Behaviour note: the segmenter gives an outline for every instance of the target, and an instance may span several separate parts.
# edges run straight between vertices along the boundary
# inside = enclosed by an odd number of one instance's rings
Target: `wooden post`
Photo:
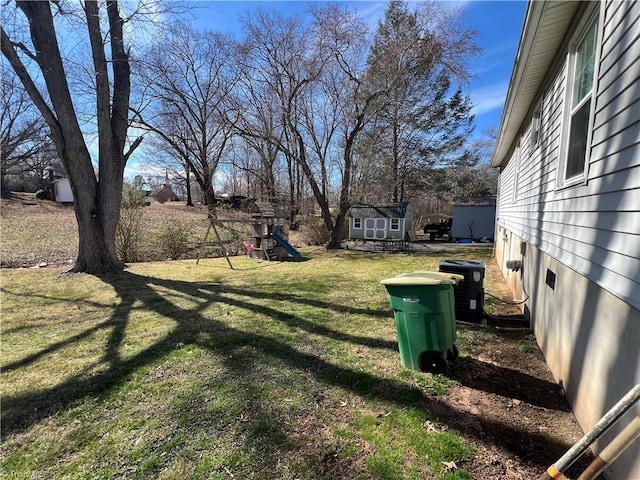
[[[204,248],[212,226],[211,221],[210,222],[208,228],[200,248],[196,262],[196,264],[197,266],[201,257],[202,248]]]
[[[225,257],[230,268],[230,269],[234,269],[228,255],[217,230],[213,219],[210,219],[210,224],[213,228],[215,234],[217,238],[219,244]]]
[[[199,253],[196,261],[196,265],[198,265],[201,255],[202,249],[206,243],[208,237],[211,229],[213,229],[220,247],[230,268],[230,269],[234,269],[229,257],[223,244],[223,243],[214,223],[216,220],[209,215],[209,225],[206,233]]]

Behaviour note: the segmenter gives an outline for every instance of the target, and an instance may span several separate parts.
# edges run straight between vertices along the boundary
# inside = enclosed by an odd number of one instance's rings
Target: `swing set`
[[[203,248],[212,230],[223,253],[230,269],[234,269],[217,227],[221,226],[239,235],[246,233],[229,227],[226,223],[252,224],[252,241],[245,240],[244,244],[250,258],[270,261],[274,259],[281,260],[291,255],[295,261],[302,261],[302,255],[288,243],[285,231],[285,218],[282,210],[267,202],[255,202],[250,209],[252,220],[236,219],[216,219],[213,211],[209,211],[208,216],[209,224],[202,244]],[[197,265],[201,257],[202,247],[195,264]]]

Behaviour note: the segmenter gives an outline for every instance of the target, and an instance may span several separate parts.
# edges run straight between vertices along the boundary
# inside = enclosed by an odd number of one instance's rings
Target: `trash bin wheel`
[[[454,343],[451,348],[447,351],[447,353],[446,357],[448,361],[453,363],[457,361],[459,357],[459,352],[458,348]]]
[[[433,373],[438,374],[443,374],[448,372],[448,366],[447,361],[444,356],[442,352],[425,352],[421,355],[420,362],[420,369],[425,372]]]

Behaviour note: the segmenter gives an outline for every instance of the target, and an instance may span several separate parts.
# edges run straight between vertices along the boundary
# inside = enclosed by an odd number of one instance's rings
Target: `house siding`
[[[542,104],[538,145],[531,149],[531,116],[522,126],[519,138],[501,168],[496,225],[496,258],[517,299],[529,297],[526,305],[538,342],[555,377],[564,387],[577,419],[585,430],[595,424],[606,411],[634,385],[640,381],[640,216],[640,54],[640,2],[610,2],[600,4],[599,16],[600,39],[593,102],[594,113],[585,183],[564,188],[558,181],[561,165],[568,40],[559,51],[557,60],[538,93]],[[640,447],[637,442],[611,468],[608,478],[625,479],[640,478]],[[633,414],[629,413],[595,446],[598,452],[623,428]],[[506,270],[506,260],[524,261],[524,274]],[[555,273],[557,282],[554,290],[545,284],[547,270]],[[566,38],[571,37],[579,18],[575,18]]]
[[[531,124],[523,131],[520,143],[520,163],[515,148],[500,177],[500,195],[497,217],[497,223],[549,254],[635,307],[640,308],[640,93],[640,60],[635,49],[640,48],[638,37],[640,6],[633,2],[609,4],[604,11],[604,33],[608,41],[603,44],[600,58],[609,63],[611,55],[627,66],[615,79],[610,74],[611,68],[600,68],[595,99],[595,116],[586,184],[558,190],[556,181],[560,151],[560,140],[566,68],[564,62],[544,91],[539,147],[530,151]],[[617,35],[608,31],[615,27],[622,31],[625,40],[631,31],[635,31],[635,44],[619,44],[614,41]],[[615,14],[617,20],[607,21],[607,12]],[[634,57],[631,64],[622,57]],[[521,167],[517,173],[518,162]]]

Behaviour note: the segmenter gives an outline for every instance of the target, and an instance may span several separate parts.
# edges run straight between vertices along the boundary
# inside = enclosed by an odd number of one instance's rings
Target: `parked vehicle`
[[[424,228],[424,234],[429,235],[429,239],[432,241],[440,237],[449,237],[452,224],[452,217],[450,217],[445,221],[434,223],[426,224]]]

